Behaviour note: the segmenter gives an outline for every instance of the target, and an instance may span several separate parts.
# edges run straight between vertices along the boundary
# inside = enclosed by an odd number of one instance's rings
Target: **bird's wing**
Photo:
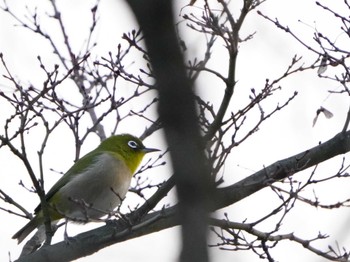
[[[57,181],[47,193],[46,196],[46,201],[48,201],[56,194],[58,190],[64,186],[64,185],[78,174],[82,173],[85,170],[90,167],[93,162],[93,159],[96,159],[97,156],[102,154],[106,152],[100,151],[96,151],[94,150],[78,160],[61,178]],[[41,209],[41,204],[40,204],[35,208],[35,213],[38,213]]]

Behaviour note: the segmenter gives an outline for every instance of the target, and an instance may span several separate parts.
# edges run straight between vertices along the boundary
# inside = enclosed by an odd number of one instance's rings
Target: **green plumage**
[[[110,137],[104,141],[95,149],[80,159],[56,182],[46,195],[46,200],[49,204],[49,210],[51,221],[56,221],[64,217],[76,221],[87,222],[91,219],[99,218],[114,210],[125,196],[128,190],[132,176],[141,162],[146,153],[159,150],[146,148],[138,138],[128,134],[123,134]],[[20,242],[36,228],[44,223],[44,219],[40,204],[35,210],[36,216],[12,237]]]

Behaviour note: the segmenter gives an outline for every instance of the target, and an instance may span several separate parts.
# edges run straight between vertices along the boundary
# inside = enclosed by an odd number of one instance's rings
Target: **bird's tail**
[[[41,224],[41,217],[37,216],[36,216],[31,220],[22,228],[16,233],[12,236],[12,239],[18,239],[18,244],[19,244],[35,229]]]

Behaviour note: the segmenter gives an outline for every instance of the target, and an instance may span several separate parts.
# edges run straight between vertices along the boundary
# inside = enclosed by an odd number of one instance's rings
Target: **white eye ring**
[[[136,149],[138,148],[138,144],[134,141],[132,140],[128,142],[128,146],[131,148]]]

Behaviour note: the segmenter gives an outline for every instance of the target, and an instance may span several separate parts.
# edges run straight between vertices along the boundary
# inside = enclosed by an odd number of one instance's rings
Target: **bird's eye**
[[[136,149],[138,148],[138,144],[134,141],[132,140],[128,142],[128,146],[131,148]]]

